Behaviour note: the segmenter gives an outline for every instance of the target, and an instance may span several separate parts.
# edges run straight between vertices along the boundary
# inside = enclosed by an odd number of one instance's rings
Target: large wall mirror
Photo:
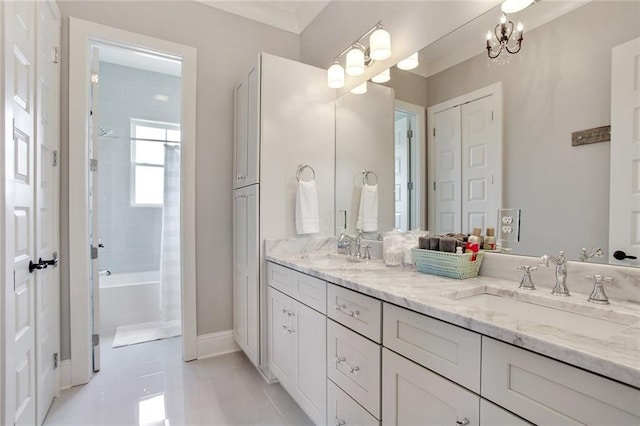
[[[603,142],[573,146],[571,133],[611,125],[612,48],[640,37],[640,1],[541,1],[507,18],[524,24],[524,38],[521,51],[515,55],[503,54],[496,59],[489,59],[485,50],[486,36],[500,22],[501,12],[498,6],[422,50],[419,55],[421,66],[411,71],[392,70],[392,80],[385,85],[395,90],[396,100],[413,102],[430,111],[423,133],[429,133],[427,154],[416,161],[429,171],[411,183],[415,197],[424,199],[412,217],[424,229],[435,229],[437,212],[444,208],[436,203],[439,193],[435,175],[439,162],[432,131],[447,117],[435,113],[461,108],[451,121],[461,121],[468,115],[467,128],[479,129],[487,123],[468,106],[473,100],[494,99],[483,106],[499,123],[496,133],[500,141],[497,145],[454,160],[456,164],[491,163],[488,185],[500,185],[495,206],[521,210],[519,241],[509,241],[512,253],[535,256],[564,250],[568,258],[578,261],[582,248],[602,248],[604,256],[589,261],[640,267],[639,260],[616,261],[611,256],[615,250],[640,251],[640,238],[632,242],[634,232],[640,236],[640,218],[634,229],[631,211],[622,212],[629,236],[627,246],[610,246],[610,176],[611,142]],[[374,151],[369,144],[370,135],[358,135],[340,128],[346,116],[366,116],[371,114],[357,112],[358,108],[373,108],[374,98],[353,100],[357,95],[348,94],[338,99],[336,106],[336,199],[351,200],[348,210],[357,215],[352,175],[365,166],[343,173],[340,167],[361,156],[387,173],[379,173],[379,215],[378,232],[387,231],[397,226],[396,159],[395,123],[400,116],[386,97],[368,123],[360,121],[359,125],[381,135],[391,135]],[[460,230],[467,233],[469,225],[497,226],[497,213],[491,206],[491,213],[483,217],[461,210]],[[468,199],[470,187],[478,195],[484,188],[460,177],[458,191]],[[387,110],[392,123],[375,119]],[[634,182],[626,182],[624,190],[630,193]],[[337,213],[336,224],[343,223],[342,213]],[[637,128],[630,144],[640,137]],[[376,85],[369,81],[370,93]],[[374,160],[377,153],[385,157]]]

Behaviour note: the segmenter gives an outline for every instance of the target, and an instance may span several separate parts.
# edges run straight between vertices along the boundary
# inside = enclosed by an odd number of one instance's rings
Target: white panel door
[[[435,227],[432,231],[436,234],[445,234],[451,232],[461,232],[461,141],[460,118],[460,107],[456,106],[447,110],[434,114],[435,148],[435,164],[434,197],[435,209],[434,213]]]
[[[462,105],[461,110],[462,142],[462,232],[470,233],[475,226],[485,231],[486,226],[497,226],[497,212],[501,203],[501,155],[502,149],[498,129],[498,123],[494,121],[493,106],[495,96],[491,95]]]
[[[88,172],[89,199],[89,244],[91,248],[90,263],[90,273],[92,309],[92,334],[98,337],[100,328],[99,301],[99,265],[98,250],[100,246],[99,229],[99,190],[97,170],[98,162],[99,115],[99,50],[96,46],[91,48],[90,104],[90,117],[88,131],[89,163],[91,168]],[[100,350],[99,339],[92,340],[93,372],[100,371]]]
[[[39,271],[30,272],[29,262],[35,259],[36,251],[34,235],[34,200],[36,180],[35,160],[36,142],[34,125],[35,119],[35,63],[36,59],[35,44],[35,2],[3,2],[4,12],[5,91],[6,126],[11,126],[5,145],[6,209],[5,213],[6,233],[6,268],[13,271],[13,280],[5,282],[5,344],[6,361],[4,399],[5,415],[4,424],[31,425],[36,424],[36,379],[35,332],[35,279]]]
[[[36,275],[36,311],[37,401],[37,425],[42,423],[58,389],[58,376],[55,370],[58,361],[59,347],[59,272],[57,265],[57,253],[59,249],[59,169],[58,165],[59,135],[59,64],[56,56],[59,48],[60,26],[60,15],[56,3],[52,1],[37,2],[37,50],[38,54],[36,103],[37,107],[36,186],[36,233],[37,257],[50,262],[47,268],[39,271]]]
[[[410,147],[408,135],[409,127],[409,120],[407,116],[403,116],[395,121],[394,165],[395,177],[394,193],[395,203],[395,229],[408,230],[409,226],[409,197],[408,184],[410,179],[409,170],[410,159],[409,150]]]
[[[234,287],[233,291],[234,303],[234,337],[239,346],[244,349],[247,341],[247,276],[246,272],[247,258],[247,213],[245,194],[242,190],[236,190],[234,193],[233,215],[234,219],[233,226],[234,256]]]
[[[247,115],[248,93],[248,83],[247,79],[243,79],[236,87],[234,93],[235,108],[234,121],[234,165],[233,169],[234,173],[233,188],[239,188],[245,185],[246,178],[248,171],[247,165],[248,157],[248,145],[247,130],[248,119]]]
[[[613,264],[640,266],[640,68],[640,37],[613,49],[612,58],[611,140],[610,195],[610,223],[609,262]],[[619,250],[630,256],[634,256],[639,259],[614,259],[613,254]]]

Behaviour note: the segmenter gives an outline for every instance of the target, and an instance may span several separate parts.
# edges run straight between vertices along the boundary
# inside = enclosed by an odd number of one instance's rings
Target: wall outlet
[[[498,241],[501,243],[506,243],[520,240],[520,221],[521,209],[499,209],[498,214]]]

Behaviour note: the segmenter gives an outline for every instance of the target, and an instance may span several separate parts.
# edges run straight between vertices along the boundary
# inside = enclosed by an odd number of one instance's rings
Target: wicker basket
[[[414,262],[419,272],[459,279],[473,278],[477,276],[484,256],[484,252],[480,251],[474,255],[476,260],[472,260],[474,253],[459,254],[429,250],[415,248],[412,249]]]

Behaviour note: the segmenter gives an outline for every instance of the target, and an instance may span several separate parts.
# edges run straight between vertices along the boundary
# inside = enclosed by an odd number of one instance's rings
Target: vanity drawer
[[[384,302],[383,342],[385,346],[418,363],[477,393],[480,393],[480,369],[481,335],[427,316],[388,304]]]
[[[640,390],[622,384],[528,351],[487,337],[483,337],[482,362],[482,396],[487,398],[530,421],[537,424],[571,425],[578,424],[603,425],[640,425]]]
[[[269,286],[273,287],[308,306],[326,315],[326,289],[327,285],[325,281],[299,272],[283,266],[268,262],[267,267],[267,282]]]
[[[371,297],[331,284],[329,284],[327,301],[328,309],[327,315],[334,320],[344,325],[376,342],[381,343],[381,318],[382,302]]]
[[[381,347],[377,344],[338,324],[333,321],[327,321],[327,373],[329,378],[375,417],[380,418],[381,366]]]
[[[328,401],[327,424],[350,426],[362,425],[363,426],[380,426],[380,422],[362,407],[330,380],[327,379]]]

